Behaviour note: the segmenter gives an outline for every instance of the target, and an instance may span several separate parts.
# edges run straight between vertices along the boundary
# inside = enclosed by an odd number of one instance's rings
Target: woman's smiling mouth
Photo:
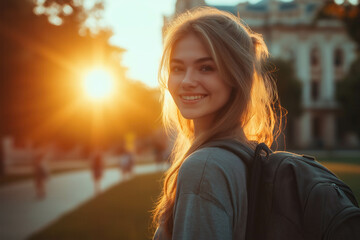
[[[202,94],[196,94],[192,95],[180,95],[181,100],[186,103],[193,103],[197,102],[202,99],[206,97],[208,95]]]

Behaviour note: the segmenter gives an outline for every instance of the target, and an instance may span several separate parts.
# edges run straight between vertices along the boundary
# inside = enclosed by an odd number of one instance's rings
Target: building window
[[[314,79],[311,83],[311,96],[313,101],[314,101],[318,100],[319,96],[320,86],[320,82],[315,80]]]
[[[312,129],[313,141],[313,146],[317,148],[322,148],[323,146],[323,142],[322,131],[321,126],[322,128],[322,120],[320,116],[314,116],[312,120]]]
[[[342,49],[338,47],[334,51],[333,65],[334,67],[334,77],[336,81],[340,81],[344,76],[344,67],[343,69],[344,63],[344,53]]]
[[[313,136],[316,138],[320,138],[321,136],[321,119],[319,117],[315,116],[314,118],[313,116]]]
[[[340,67],[342,66],[344,62],[344,58],[343,51],[339,48],[337,48],[334,53],[334,66],[336,67]]]
[[[311,51],[310,56],[310,62],[312,67],[320,66],[319,65],[320,63],[319,52],[317,48],[313,48]]]

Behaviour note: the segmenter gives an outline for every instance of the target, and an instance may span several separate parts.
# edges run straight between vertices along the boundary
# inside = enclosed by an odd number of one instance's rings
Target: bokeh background
[[[212,6],[240,16],[251,29],[262,34],[270,51],[270,59],[264,68],[276,78],[281,104],[288,110],[286,127],[272,148],[313,155],[351,186],[358,200],[360,196],[360,8],[358,0],[286,0],[249,0],[161,0],[149,1],[99,0],[0,0],[0,239],[151,239],[154,230],[150,224],[151,211],[160,192],[162,175],[168,166],[168,159],[173,139],[166,135],[161,125],[160,93],[156,77],[161,53],[163,32],[171,19],[178,14],[197,6]]]

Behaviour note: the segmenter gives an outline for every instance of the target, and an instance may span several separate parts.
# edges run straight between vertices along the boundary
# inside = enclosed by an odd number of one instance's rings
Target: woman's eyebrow
[[[195,61],[196,64],[208,61],[213,61],[213,58],[211,57],[205,57],[197,59]],[[171,60],[170,58],[170,63],[179,63],[183,64],[184,62],[184,61],[179,59],[173,58]]]
[[[183,61],[179,59],[172,58],[171,60],[170,58],[170,63],[181,63],[182,65]]]
[[[210,57],[205,57],[203,58],[198,59],[194,62],[196,63],[200,63],[209,61],[213,61],[214,60]]]

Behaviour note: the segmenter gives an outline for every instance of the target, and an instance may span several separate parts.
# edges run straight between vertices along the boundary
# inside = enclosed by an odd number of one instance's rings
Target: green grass
[[[47,239],[55,239],[67,240],[74,239],[104,239],[109,240],[113,239],[138,240],[151,239],[153,233],[150,229],[150,210],[154,207],[154,202],[157,198],[160,192],[160,184],[159,180],[162,175],[161,173],[138,176],[131,180],[117,185],[73,211],[65,215],[57,221],[42,231],[33,235],[30,239],[34,240]]]
[[[326,162],[335,163],[333,162],[342,163],[359,164],[360,164],[360,157],[316,157],[317,160],[321,162]]]
[[[66,239],[109,239],[140,240],[151,239],[153,232],[149,229],[150,223],[150,211],[154,205],[154,201],[160,192],[160,185],[159,180],[162,176],[161,173],[140,176],[130,181],[122,183],[117,185],[98,197],[91,200],[74,211],[67,214],[57,221],[42,231],[29,238],[33,240],[48,239]],[[350,186],[359,202],[360,202],[360,174],[338,173],[335,172],[342,180]]]
[[[334,173],[349,186],[352,190],[359,204],[360,204],[360,174],[358,173],[347,173],[337,172],[334,168]],[[360,165],[360,158],[354,157],[347,157],[345,158],[326,158],[321,159],[320,157],[319,161],[322,163],[326,165],[326,163],[336,163],[353,164]]]
[[[337,173],[335,172],[337,176],[347,184],[352,190],[359,204],[360,204],[360,174]]]

